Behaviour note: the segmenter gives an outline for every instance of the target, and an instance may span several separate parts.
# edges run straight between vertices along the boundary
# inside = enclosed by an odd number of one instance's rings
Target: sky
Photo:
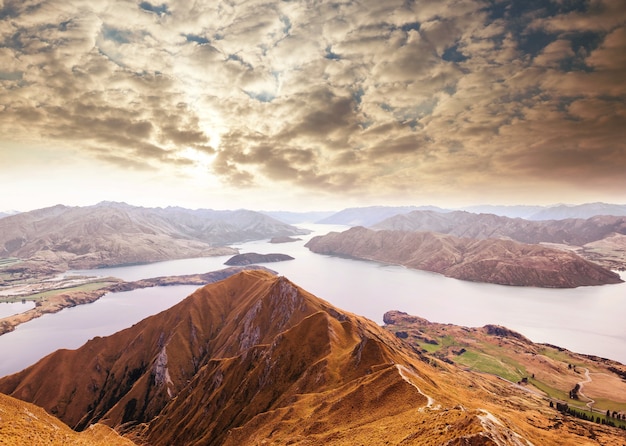
[[[178,205],[191,208],[325,210],[377,204],[459,206],[482,204],[626,203],[626,2],[622,0],[234,0],[226,1],[0,0],[0,210],[28,210],[57,204],[90,205],[106,199],[144,206]]]

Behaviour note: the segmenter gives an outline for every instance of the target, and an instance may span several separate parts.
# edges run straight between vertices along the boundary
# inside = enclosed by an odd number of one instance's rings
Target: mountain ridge
[[[141,208],[122,203],[103,202],[90,207],[70,207],[59,205],[6,217],[0,220],[0,255],[4,257],[15,257],[41,263],[59,269],[79,269],[214,255],[236,254],[236,250],[224,246],[233,243],[278,236],[300,235],[307,232],[252,211],[242,210],[233,211],[191,210],[180,208]]]
[[[586,219],[572,219],[536,221],[498,216],[493,214],[474,214],[463,211],[455,211],[448,213],[441,213],[426,211],[416,211],[403,215],[396,215],[371,227],[377,230],[430,231],[461,237],[468,237],[476,239],[484,239],[493,238],[514,240],[521,243],[550,245],[556,249],[574,251],[586,259],[611,269],[626,269],[626,217],[614,216],[597,216]]]

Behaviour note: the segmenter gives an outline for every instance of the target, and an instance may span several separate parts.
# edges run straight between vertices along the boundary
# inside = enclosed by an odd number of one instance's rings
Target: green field
[[[513,382],[517,382],[527,375],[525,369],[519,364],[505,356],[492,356],[479,351],[467,350],[456,358],[456,362],[470,368],[474,371],[496,375]]]
[[[2,298],[0,298],[0,302],[19,302],[23,300],[32,301],[42,300],[48,297],[68,292],[85,291],[91,291],[103,288],[104,287],[113,283],[114,282],[93,282],[77,286],[50,290],[44,292],[21,296],[13,296]]]

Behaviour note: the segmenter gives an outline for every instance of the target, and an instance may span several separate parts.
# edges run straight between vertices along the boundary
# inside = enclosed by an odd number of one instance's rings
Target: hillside
[[[0,443],[4,446],[104,446],[131,446],[135,444],[129,440],[119,436],[115,431],[101,424],[96,424],[79,433],[72,430],[66,425],[37,406],[0,394]]]
[[[625,268],[626,264],[619,261],[622,253],[621,247],[605,246],[603,250],[592,247],[593,243],[610,237],[626,235],[626,217],[614,216],[598,216],[587,219],[574,219],[535,221],[504,217],[491,214],[476,214],[460,211],[445,213],[426,211],[415,211],[404,215],[396,215],[371,227],[377,230],[430,231],[461,237],[467,237],[477,239],[498,238],[511,239],[519,242],[531,244],[546,243],[565,246],[569,249],[576,249],[579,254],[608,268]]]
[[[302,234],[303,231],[259,213],[244,210],[232,211],[192,210],[177,208],[142,208],[119,203],[106,203],[85,207],[56,206],[6,217],[0,220],[0,257],[12,257],[30,260],[30,264],[15,266],[19,268],[28,268],[37,263],[61,270],[71,268],[91,268],[132,263],[142,263],[173,259],[214,255],[236,254],[235,250],[223,246],[233,243],[257,239]]]
[[[560,415],[545,399],[490,376],[464,372],[437,359],[424,356],[394,334],[361,317],[335,308],[280,277],[261,271],[247,271],[200,289],[176,306],[109,337],[93,339],[79,349],[57,351],[22,372],[0,380],[0,391],[39,405],[79,430],[99,420],[143,444],[160,445],[324,444],[483,445],[622,445],[623,431],[608,426],[594,425]]]
[[[501,326],[493,325],[472,328],[431,322],[426,319],[391,310],[384,315],[385,328],[429,356],[456,365],[462,369],[493,375],[518,384],[529,391],[546,397],[590,414],[592,406],[594,417],[626,427],[626,366],[615,361],[571,352],[563,348],[546,344],[537,344],[518,333]],[[570,392],[578,385],[575,398]],[[606,418],[607,410],[612,414]]]
[[[311,251],[321,254],[336,255],[403,265],[411,268],[439,273],[457,279],[506,285],[560,288],[617,283],[622,282],[618,274],[583,259],[571,252],[558,250],[539,245],[528,245],[509,240],[493,239],[478,240],[451,236],[438,233],[392,230],[375,231],[357,226],[341,233],[332,232],[326,235],[312,238],[306,245]]]

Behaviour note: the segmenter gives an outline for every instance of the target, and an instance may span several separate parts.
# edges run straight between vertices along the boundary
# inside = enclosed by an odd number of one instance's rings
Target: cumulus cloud
[[[594,0],[586,3],[549,1],[540,9],[523,2],[442,1],[425,0],[286,2],[255,0],[245,2],[171,1],[164,2],[61,0],[6,0],[0,6],[0,131],[6,141],[54,140],[104,162],[134,169],[172,169],[200,162],[192,154],[200,151],[212,160],[205,171],[233,187],[259,187],[269,182],[313,190],[367,194],[414,190],[426,195],[495,183],[526,184],[558,173],[564,189],[578,184],[582,171],[592,186],[595,180],[624,185],[625,141],[626,10],[620,0]]]

